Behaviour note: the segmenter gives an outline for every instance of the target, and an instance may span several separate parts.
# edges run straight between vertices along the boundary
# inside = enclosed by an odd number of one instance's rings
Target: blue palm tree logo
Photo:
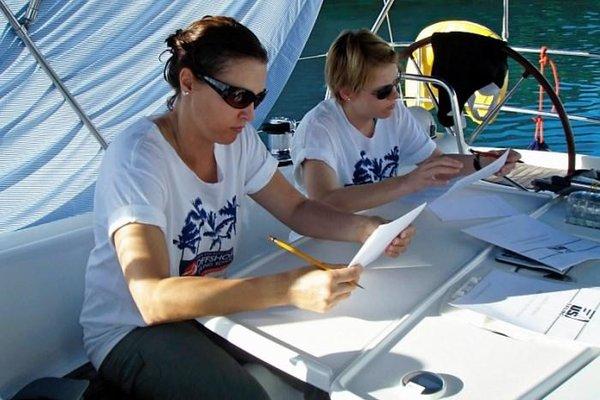
[[[232,233],[236,233],[235,227],[236,223],[236,209],[238,205],[236,202],[236,198],[234,195],[232,201],[228,201],[226,205],[219,210],[218,214],[212,211],[208,213],[206,220],[208,230],[203,233],[203,237],[209,237],[212,241],[210,247],[211,251],[216,246],[218,246],[217,252],[221,250],[222,243],[222,239],[231,239]],[[224,217],[219,222],[218,216]],[[222,233],[224,229],[226,233]]]
[[[365,151],[360,151],[360,160],[354,165],[353,184],[356,185],[377,182],[396,175],[399,164],[399,150],[397,145],[392,150],[384,155],[383,159],[373,158],[371,159],[367,157]]]
[[[233,255],[233,248],[222,252],[223,240],[229,240],[236,233],[237,211],[238,205],[236,195],[216,212],[205,210],[199,197],[192,202],[192,208],[187,215],[180,234],[172,241],[181,251],[179,270],[180,275],[198,275],[223,268],[231,262]],[[211,240],[209,252],[200,252],[200,244],[204,237]],[[184,254],[190,254],[194,257],[184,259]]]
[[[389,161],[385,166],[382,171],[382,175],[385,179],[396,175],[399,165],[399,150],[398,146],[394,146],[392,150],[384,156],[384,160]]]
[[[353,175],[353,184],[359,184],[372,183],[373,181],[369,172],[372,163],[371,159],[367,158],[365,151],[360,151],[360,160],[356,163],[354,167],[355,169]]]
[[[173,244],[177,245],[178,249],[182,249],[180,263],[186,248],[192,252],[196,253],[201,237],[200,233],[207,217],[206,212],[202,207],[202,201],[198,196],[192,203],[192,209],[188,214],[181,232],[178,236],[178,238],[173,240]]]

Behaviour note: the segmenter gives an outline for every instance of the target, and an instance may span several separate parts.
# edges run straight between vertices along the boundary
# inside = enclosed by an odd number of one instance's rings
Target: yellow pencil
[[[302,259],[310,264],[323,270],[329,270],[334,269],[328,265],[304,252],[292,245],[286,242],[271,236],[269,236],[269,240],[270,240],[282,249],[287,251],[293,254]],[[360,288],[365,289],[360,284],[353,282],[353,284]]]

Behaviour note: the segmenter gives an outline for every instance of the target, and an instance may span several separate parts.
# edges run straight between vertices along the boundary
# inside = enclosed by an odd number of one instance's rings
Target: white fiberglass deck
[[[435,371],[446,376],[449,387],[446,397],[459,398],[538,398],[549,393],[595,357],[598,351],[577,343],[540,339],[526,343],[489,332],[444,315],[448,296],[473,274],[486,274],[491,267],[510,268],[494,261],[488,245],[461,232],[462,228],[481,223],[484,219],[444,223],[426,209],[416,221],[417,234],[409,250],[397,259],[382,257],[366,269],[361,279],[364,290],[356,289],[351,297],[326,314],[311,313],[289,307],[202,319],[206,325],[235,344],[282,370],[333,393],[334,398],[403,398],[406,394],[399,387],[400,378],[407,372],[420,369]],[[359,245],[301,238],[296,244],[303,250],[327,262],[347,263],[358,249]],[[548,195],[521,192],[514,189],[481,183],[466,190],[477,191],[494,191],[523,213],[530,213],[552,200]],[[239,275],[257,275],[275,273],[304,263],[289,254],[275,250],[266,257],[253,262],[240,271]],[[540,219],[575,234],[599,240],[600,231],[566,224],[563,220],[564,201],[555,201]],[[569,273],[576,285],[600,286],[600,261],[589,261],[576,267]],[[392,203],[371,212],[391,219],[402,215],[417,205],[405,200]],[[426,193],[413,201],[427,199]]]

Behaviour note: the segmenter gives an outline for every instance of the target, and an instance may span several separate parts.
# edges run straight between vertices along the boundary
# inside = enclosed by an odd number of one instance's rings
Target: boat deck
[[[237,345],[283,371],[333,393],[335,398],[396,398],[403,393],[399,381],[406,372],[422,369],[434,371],[447,377],[449,398],[539,398],[546,395],[595,358],[598,352],[595,348],[572,341],[559,341],[535,333],[527,337],[510,338],[482,329],[457,317],[447,305],[449,299],[469,278],[485,276],[492,268],[512,271],[516,268],[494,261],[495,248],[462,232],[463,228],[479,224],[487,220],[467,220],[444,223],[427,208],[415,222],[417,233],[409,250],[397,259],[382,257],[366,269],[361,278],[365,290],[355,290],[351,297],[326,314],[316,314],[292,308],[278,308],[264,311],[241,313],[229,316],[199,319],[208,327]],[[542,221],[571,233],[596,240],[600,237],[598,230],[564,223],[564,200],[550,196],[482,182],[465,190],[499,195],[521,212],[530,214],[537,210]],[[302,238],[295,245],[310,254],[330,263],[347,263],[358,249],[359,245]],[[255,275],[275,273],[303,263],[289,254],[275,250],[241,269],[237,275]],[[432,199],[438,193],[434,190],[405,198],[369,212],[391,219],[400,216],[421,202]],[[589,261],[573,268],[568,275],[577,287],[600,287],[600,261]],[[519,273],[543,277],[544,273],[519,270]],[[586,384],[573,390],[588,390]],[[531,368],[530,360],[535,360],[536,368]]]

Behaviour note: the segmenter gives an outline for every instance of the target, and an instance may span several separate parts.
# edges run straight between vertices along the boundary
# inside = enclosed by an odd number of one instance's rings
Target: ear
[[[185,67],[180,70],[179,76],[179,80],[180,86],[182,92],[190,92],[192,89],[192,83],[194,79],[194,75],[190,69],[186,67]]]
[[[353,96],[354,94],[355,93],[347,88],[342,88],[339,90],[339,94],[343,101],[349,101]]]

